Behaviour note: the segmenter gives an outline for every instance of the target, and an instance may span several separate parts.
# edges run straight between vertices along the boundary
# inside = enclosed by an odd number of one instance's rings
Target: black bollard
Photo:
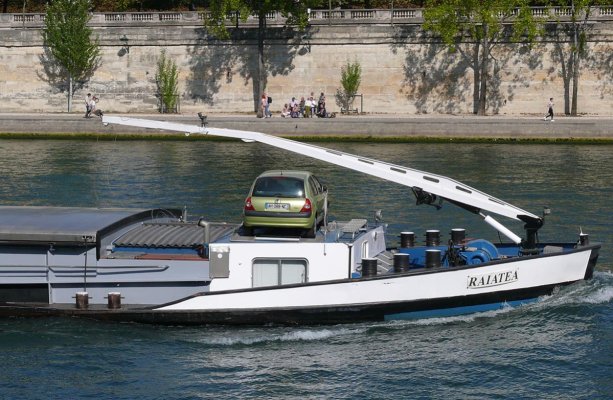
[[[454,245],[458,245],[465,241],[466,236],[465,229],[459,228],[453,228],[451,232],[451,239]]]
[[[107,304],[108,309],[120,309],[121,307],[121,294],[118,292],[109,292],[107,296],[108,304],[108,306]]]
[[[395,254],[394,255],[393,266],[395,274],[396,273],[401,273],[409,271],[410,265],[410,258],[409,254],[403,253],[397,253]]]
[[[440,267],[441,265],[441,251],[436,249],[430,249],[426,250],[426,268],[433,268]]]
[[[75,296],[76,302],[76,308],[79,309],[84,309],[88,308],[88,301],[89,297],[88,296],[88,292],[84,291],[82,292],[77,292]]]
[[[412,232],[401,232],[400,236],[401,242],[401,247],[403,248],[414,247],[415,238],[415,234]]]
[[[373,258],[365,258],[363,259],[362,260],[362,276],[365,277],[372,276],[376,276],[377,274],[377,259]]]
[[[427,230],[426,233],[426,246],[431,247],[440,245],[440,231],[438,230]]]

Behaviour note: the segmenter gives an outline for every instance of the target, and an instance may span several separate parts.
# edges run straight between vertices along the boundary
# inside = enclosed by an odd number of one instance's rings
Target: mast
[[[504,227],[490,216],[484,215],[483,210],[509,218],[525,222],[530,237],[531,227],[535,234],[543,222],[542,218],[455,180],[447,177],[352,154],[256,132],[207,127],[160,121],[122,117],[102,116],[103,125],[116,124],[138,127],[183,132],[187,134],[204,134],[229,138],[234,138],[249,142],[258,142],[307,156],[412,188],[418,204],[429,204],[439,207],[443,199],[483,217],[485,222],[489,224],[516,243],[520,243],[521,239]]]

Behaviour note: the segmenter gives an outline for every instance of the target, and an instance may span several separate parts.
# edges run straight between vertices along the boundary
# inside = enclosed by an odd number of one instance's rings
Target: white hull
[[[353,319],[382,319],[426,310],[457,309],[472,306],[509,303],[532,299],[551,292],[555,286],[567,284],[581,280],[590,273],[598,253],[586,248],[581,251],[557,255],[541,256],[479,266],[455,267],[397,275],[390,275],[354,280],[346,280],[289,286],[204,294],[155,309],[167,318],[173,319],[172,314],[199,314],[214,321],[223,315],[227,322],[241,323],[233,317],[254,322],[251,316],[262,317],[270,322],[296,322],[303,323],[305,318],[314,322],[340,322]]]
[[[223,310],[264,309],[302,307],[344,306],[429,300],[452,297],[477,295],[482,293],[515,290],[583,280],[590,255],[589,251],[575,253],[521,260],[502,264],[463,268],[446,268],[435,272],[416,275],[392,276],[387,275],[383,278],[375,278],[309,285],[303,285],[295,287],[275,287],[268,290],[264,289],[223,293],[210,293],[185,300],[159,309],[164,310]],[[471,277],[506,274],[510,272],[518,278],[513,281],[481,287],[468,287]]]

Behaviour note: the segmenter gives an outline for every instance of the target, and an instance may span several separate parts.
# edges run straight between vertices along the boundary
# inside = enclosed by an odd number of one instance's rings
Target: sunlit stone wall
[[[265,55],[268,74],[266,88],[273,101],[273,111],[278,111],[292,98],[325,92],[330,111],[339,111],[334,95],[340,86],[341,67],[348,62],[358,61],[362,67],[361,100],[357,98],[353,106],[369,113],[435,114],[443,113],[468,114],[473,112],[473,76],[469,61],[462,58],[462,52],[451,53],[434,38],[423,32],[419,24],[405,23],[346,23],[313,25],[305,32],[298,32],[278,26],[269,26],[265,46]],[[158,111],[155,80],[156,64],[162,48],[178,64],[180,78],[180,113],[206,112],[253,113],[256,97],[253,79],[256,73],[257,58],[256,29],[246,27],[235,33],[234,40],[223,42],[207,37],[200,20],[191,21],[130,24],[96,23],[94,29],[102,48],[101,62],[91,78],[75,91],[73,112],[82,112],[85,94],[91,92],[101,99],[100,108],[112,112],[153,113]],[[546,41],[535,44],[531,49],[515,44],[498,45],[495,49],[495,61],[491,67],[496,73],[489,85],[488,114],[528,115],[544,114],[548,97],[556,98],[556,112],[564,112],[564,69],[558,52],[569,45],[549,35]],[[45,56],[39,26],[21,26],[0,19],[0,112],[67,112],[66,82],[54,75],[55,70]],[[579,113],[592,115],[613,115],[613,104],[611,100],[613,79],[612,22],[604,21],[595,24],[588,57],[583,63],[579,86]]]

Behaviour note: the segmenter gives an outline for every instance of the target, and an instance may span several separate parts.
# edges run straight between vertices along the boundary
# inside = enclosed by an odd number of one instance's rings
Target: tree
[[[255,15],[258,19],[257,46],[258,57],[256,74],[252,78],[256,80],[254,98],[254,110],[260,114],[258,98],[265,90],[267,75],[265,65],[264,44],[266,32],[266,16],[268,12],[279,11],[286,19],[286,25],[291,26],[306,27],[308,21],[307,8],[319,4],[320,0],[289,1],[285,0],[218,0],[210,2],[210,16],[205,19],[205,27],[215,36],[220,39],[229,39],[231,35],[226,23],[228,18],[233,18],[238,28],[239,20],[245,22],[250,15]]]
[[[178,72],[176,63],[171,59],[166,56],[166,51],[162,50],[157,66],[157,71],[155,77],[161,104],[161,112],[169,112],[176,111],[176,107],[178,98]]]
[[[345,66],[342,67],[341,72],[341,88],[338,89],[336,96],[340,106],[348,112],[353,102],[354,97],[358,90],[361,82],[361,64],[356,60],[354,63],[347,62]]]
[[[569,22],[563,24],[558,21],[557,26],[561,27],[561,31],[571,40],[566,52],[561,45],[557,46],[564,84],[564,111],[566,115],[576,116],[578,105],[579,78],[581,70],[581,61],[586,58],[588,53],[587,43],[592,25],[588,23],[597,5],[603,5],[607,3],[606,1],[591,0],[571,0],[569,5],[569,1],[561,1],[557,4],[566,8],[570,14]]]
[[[45,26],[42,31],[45,46],[50,50],[51,57],[58,66],[62,75],[68,80],[68,113],[72,108],[72,97],[77,86],[75,82],[82,84],[89,79],[99,64],[100,52],[98,41],[91,39],[92,31],[87,25],[91,17],[89,13],[90,4],[88,0],[55,0],[46,7]]]
[[[488,84],[491,78],[490,73],[490,62],[493,48],[505,39],[532,43],[541,30],[541,21],[533,17],[528,1],[522,0],[428,0],[424,12],[424,29],[437,33],[451,51],[459,51],[464,58],[468,60],[473,70],[473,113],[480,115],[485,115],[487,102]]]

